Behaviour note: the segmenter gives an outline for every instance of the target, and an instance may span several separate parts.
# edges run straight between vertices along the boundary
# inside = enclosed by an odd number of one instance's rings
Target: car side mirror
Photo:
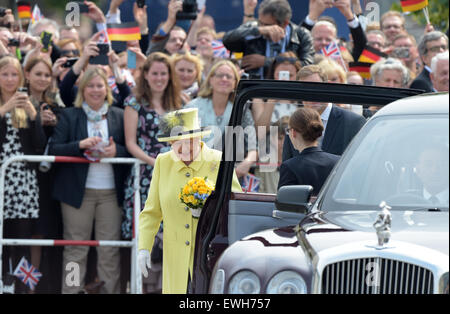
[[[292,185],[290,186],[284,186],[279,189],[276,196],[275,205],[278,210],[282,211],[307,214],[310,205],[309,201],[314,187],[307,185]]]

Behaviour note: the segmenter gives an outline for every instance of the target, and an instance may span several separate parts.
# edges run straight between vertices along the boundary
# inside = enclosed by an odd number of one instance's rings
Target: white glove
[[[150,253],[148,250],[139,250],[138,255],[138,259],[141,272],[143,276],[147,278],[148,277],[148,273],[147,268],[150,269],[152,266],[151,262]]]

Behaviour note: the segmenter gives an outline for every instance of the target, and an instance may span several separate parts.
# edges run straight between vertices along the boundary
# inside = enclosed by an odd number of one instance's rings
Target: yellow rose
[[[183,194],[185,194],[185,195],[189,193],[189,187],[187,184],[183,189]]]
[[[203,195],[204,193],[205,195],[208,191],[207,188],[203,187],[202,187],[200,188],[199,188],[198,192]]]
[[[198,191],[198,185],[196,184],[195,183],[192,187],[192,189],[194,193]]]

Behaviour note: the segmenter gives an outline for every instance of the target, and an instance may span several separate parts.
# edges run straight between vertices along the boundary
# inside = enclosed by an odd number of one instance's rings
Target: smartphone
[[[21,93],[25,93],[28,94],[28,88],[26,87],[19,87],[17,91]]]
[[[136,0],[136,1],[138,8],[143,8],[145,5],[146,0]]]
[[[136,69],[137,65],[136,64],[136,53],[130,50],[127,50],[127,67],[130,69]]]
[[[42,51],[44,52],[48,52],[50,46],[52,41],[52,33],[46,32],[48,31],[43,31],[41,34],[41,42],[43,46]]]
[[[290,72],[288,71],[279,71],[278,74],[278,80],[282,80],[289,81],[290,79]]]
[[[201,11],[205,5],[206,4],[206,0],[197,0],[198,11]]]
[[[404,59],[408,59],[410,56],[410,49],[407,47],[402,47],[398,48],[395,48],[393,51],[393,56],[397,58]]]
[[[64,68],[70,68],[77,62],[79,58],[68,58],[66,62],[61,66]]]
[[[89,11],[89,7],[83,2],[85,1],[81,1],[77,2],[79,8],[79,12],[82,13],[88,13]]]
[[[8,46],[11,47],[19,47],[20,45],[20,41],[17,39],[13,38],[9,38],[8,41]]]
[[[110,45],[105,43],[97,43],[97,47],[99,48],[99,55],[95,57],[91,57],[89,61],[90,64],[104,65],[108,65],[109,63],[108,57],[107,55],[110,49]]]

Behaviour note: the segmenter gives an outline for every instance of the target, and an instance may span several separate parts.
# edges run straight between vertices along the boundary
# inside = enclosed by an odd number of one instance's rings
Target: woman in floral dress
[[[169,57],[161,53],[153,53],[147,59],[144,65],[135,90],[135,95],[128,98],[125,103],[124,123],[127,149],[134,157],[139,159],[144,162],[140,169],[140,185],[141,203],[140,210],[144,209],[145,201],[147,197],[154,165],[157,155],[170,149],[166,143],[162,143],[157,140],[156,136],[159,130],[158,126],[160,117],[167,112],[181,108],[181,92],[172,63]],[[122,235],[124,239],[128,239],[132,238],[133,232],[133,219],[134,197],[133,183],[134,181],[134,174],[132,171],[126,182],[124,208],[124,214],[122,226]]]

